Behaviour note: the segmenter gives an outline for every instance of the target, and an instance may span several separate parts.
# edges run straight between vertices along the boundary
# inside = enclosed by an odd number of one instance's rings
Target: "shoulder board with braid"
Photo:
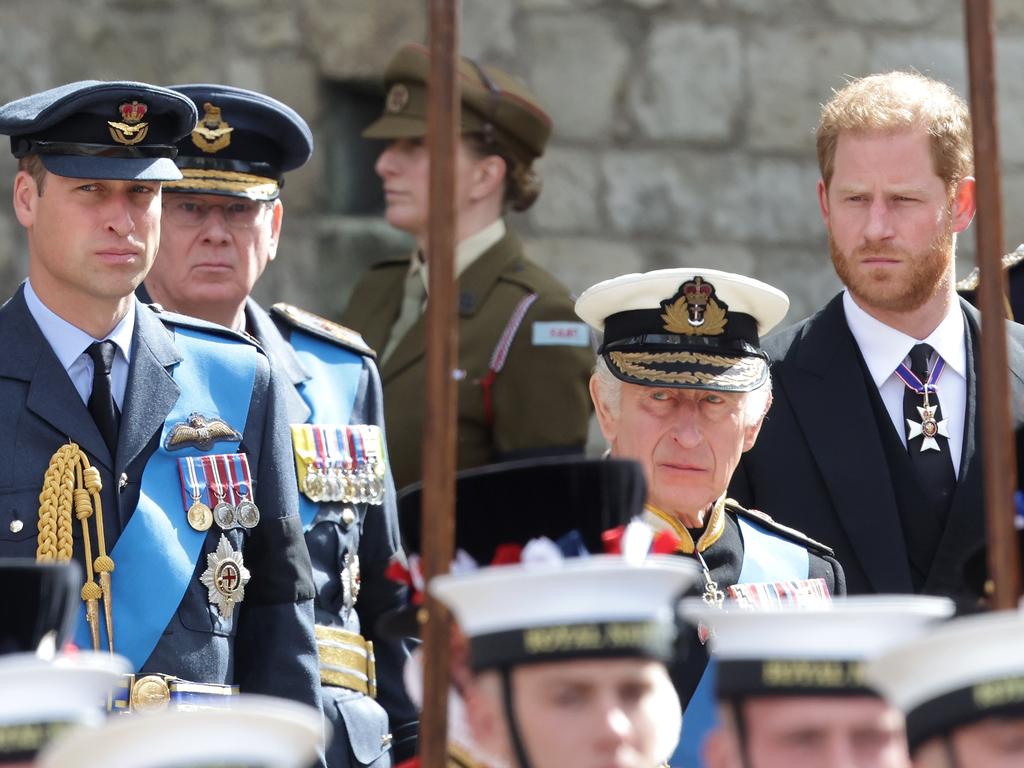
[[[271,306],[271,313],[275,318],[279,318],[287,324],[364,356],[375,358],[376,353],[364,340],[361,334],[349,328],[287,303],[280,302]]]
[[[797,530],[784,525],[776,521],[770,516],[762,511],[744,508],[732,499],[726,499],[727,510],[744,517],[771,532],[802,546],[815,555],[834,557],[834,551],[829,547],[809,537]]]

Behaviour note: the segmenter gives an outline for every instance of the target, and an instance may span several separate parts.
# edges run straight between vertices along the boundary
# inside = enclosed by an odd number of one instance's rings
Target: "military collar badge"
[[[241,441],[242,435],[221,419],[215,417],[211,418],[198,413],[191,413],[186,422],[174,425],[169,432],[164,444],[166,450],[170,451],[193,446],[205,451],[210,449],[214,443],[224,441]]]
[[[728,322],[728,305],[717,299],[714,286],[698,275],[691,280],[684,282],[673,296],[661,302],[663,312],[664,330],[670,333],[706,336],[719,335],[723,333]]]
[[[386,100],[386,110],[390,113],[399,113],[408,105],[410,98],[410,94],[408,88],[404,85],[400,83],[392,86],[387,95]]]
[[[216,551],[207,555],[207,568],[200,577],[200,581],[208,590],[209,602],[218,608],[221,616],[226,619],[231,617],[235,605],[241,603],[244,598],[244,589],[250,578],[250,572],[245,568],[242,553],[234,550],[226,536],[222,533]]]
[[[148,110],[147,104],[137,101],[121,103],[118,109],[122,121],[108,121],[110,134],[114,141],[120,144],[131,146],[142,142],[148,134],[149,126],[143,119]]]
[[[221,108],[209,102],[204,102],[203,107],[204,112],[191,136],[193,144],[203,152],[211,154],[216,153],[230,145],[233,128],[222,116]]]

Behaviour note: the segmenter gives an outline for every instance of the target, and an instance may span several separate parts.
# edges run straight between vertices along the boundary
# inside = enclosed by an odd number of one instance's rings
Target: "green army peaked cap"
[[[520,82],[510,75],[492,67],[480,65],[468,57],[461,57],[457,68],[461,91],[461,134],[493,132],[494,142],[528,164],[541,155],[552,130],[552,120],[539,104],[535,96]],[[386,69],[384,80],[387,91],[383,115],[363,132],[364,138],[383,139],[418,138],[427,134],[427,85],[429,66],[429,50],[421,45],[405,44],[394,56]]]

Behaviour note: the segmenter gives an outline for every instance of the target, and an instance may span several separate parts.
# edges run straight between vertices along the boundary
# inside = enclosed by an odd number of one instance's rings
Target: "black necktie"
[[[93,361],[94,369],[92,390],[88,402],[88,408],[113,457],[116,452],[120,415],[112,393],[111,372],[116,350],[116,346],[113,341],[107,340],[102,342],[95,342],[88,347],[86,352]]]
[[[928,393],[929,408],[934,408],[931,421],[920,409],[924,407],[925,397],[907,387],[904,391],[904,424],[909,456],[929,505],[945,516],[956,482],[948,438],[943,433],[947,432],[937,394],[933,390]],[[921,382],[927,382],[932,367],[928,365],[935,351],[929,344],[917,344],[910,351],[910,368]],[[936,365],[939,359],[936,355]]]

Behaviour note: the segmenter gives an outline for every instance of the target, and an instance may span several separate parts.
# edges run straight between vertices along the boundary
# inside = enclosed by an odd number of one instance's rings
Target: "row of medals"
[[[385,484],[376,472],[376,461],[371,459],[367,464],[355,469],[345,469],[338,467],[324,467],[312,464],[308,464],[304,482],[305,495],[313,502],[335,502],[381,504],[384,498]]]
[[[214,522],[223,530],[229,530],[235,528],[253,529],[258,523],[260,518],[259,509],[255,503],[248,499],[241,500],[237,505],[233,505],[223,500],[217,503],[212,509],[198,497],[193,496],[193,502],[188,511],[187,516],[189,524],[194,530],[202,532],[209,530]]]

